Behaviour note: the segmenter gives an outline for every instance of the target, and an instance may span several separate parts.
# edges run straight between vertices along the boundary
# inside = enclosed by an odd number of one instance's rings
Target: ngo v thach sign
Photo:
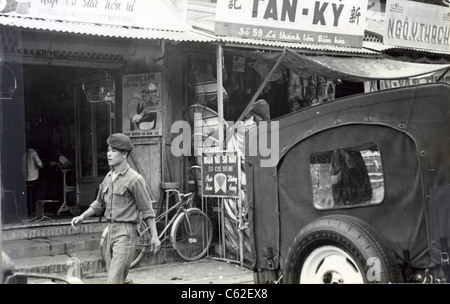
[[[363,40],[366,20],[367,0],[330,0],[326,1],[306,0],[218,0],[216,13],[215,34],[266,40],[285,41],[299,43],[361,47]]]
[[[450,12],[448,8],[440,6],[410,1],[396,0],[388,0],[386,4],[386,14],[384,40],[384,44],[389,45],[395,45],[405,47],[411,47],[439,51],[450,52]]]
[[[25,17],[42,18],[50,20],[58,20],[126,26],[138,27],[156,29],[177,30],[181,31],[185,30],[187,11],[187,0],[81,0],[0,0],[0,14],[16,15]],[[16,2],[14,6],[1,5],[7,2]],[[15,7],[13,11],[10,10]]]

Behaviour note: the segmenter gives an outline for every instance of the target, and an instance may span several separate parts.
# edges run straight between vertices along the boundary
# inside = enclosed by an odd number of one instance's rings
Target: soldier
[[[108,283],[117,284],[123,284],[128,274],[138,240],[137,225],[140,220],[140,214],[150,228],[151,236],[151,250],[155,252],[159,251],[161,245],[158,237],[155,220],[155,213],[151,204],[150,196],[144,178],[137,172],[130,167],[127,161],[127,157],[134,147],[129,137],[121,133],[114,133],[107,140],[108,148],[107,155],[108,163],[111,169],[100,185],[97,198],[82,215],[72,218],[71,224],[75,228],[87,218],[96,214],[103,212],[108,222],[108,228],[107,255],[106,260],[108,272]]]

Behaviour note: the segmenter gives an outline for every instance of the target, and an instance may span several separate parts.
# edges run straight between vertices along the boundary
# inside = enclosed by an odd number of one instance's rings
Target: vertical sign
[[[367,10],[366,25],[366,30],[380,35],[384,35],[384,31],[386,4],[385,0],[382,4],[381,0],[370,0],[368,6]]]
[[[237,151],[226,151],[224,152],[203,152],[202,159],[202,177],[203,185],[202,189],[203,191],[202,195],[206,197],[218,197],[239,198],[240,182],[240,158],[237,153]]]
[[[324,1],[308,0],[217,0],[215,34],[267,40],[326,45],[335,45],[349,47],[361,47],[364,36],[367,6],[367,0],[330,0]]]
[[[122,115],[123,133],[131,137],[158,136],[162,136],[162,121],[161,86],[161,72],[155,73],[143,73],[139,74],[123,75],[122,84],[123,100],[123,108]]]

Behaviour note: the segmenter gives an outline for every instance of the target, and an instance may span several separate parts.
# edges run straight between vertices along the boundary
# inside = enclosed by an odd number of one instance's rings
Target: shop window
[[[78,124],[80,139],[79,152],[79,178],[95,178],[104,176],[109,171],[109,167],[107,162],[106,151],[107,147],[106,143],[106,139],[112,131],[112,126],[113,108],[111,103],[105,102],[89,102],[82,98],[78,105],[78,116],[79,126]]]
[[[313,153],[310,158],[310,167],[314,206],[318,209],[345,208],[350,207],[371,205],[381,203],[384,197],[384,178],[380,151],[375,143],[369,143],[357,147],[341,148],[329,151]]]

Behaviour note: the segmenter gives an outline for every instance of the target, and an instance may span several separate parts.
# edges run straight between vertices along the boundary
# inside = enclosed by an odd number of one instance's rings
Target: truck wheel
[[[283,283],[332,283],[339,284],[348,283],[352,284],[359,283],[399,283],[403,281],[400,269],[394,254],[385,240],[378,234],[374,228],[367,223],[355,217],[342,215],[332,215],[319,218],[305,226],[297,235],[289,248],[283,273]]]

